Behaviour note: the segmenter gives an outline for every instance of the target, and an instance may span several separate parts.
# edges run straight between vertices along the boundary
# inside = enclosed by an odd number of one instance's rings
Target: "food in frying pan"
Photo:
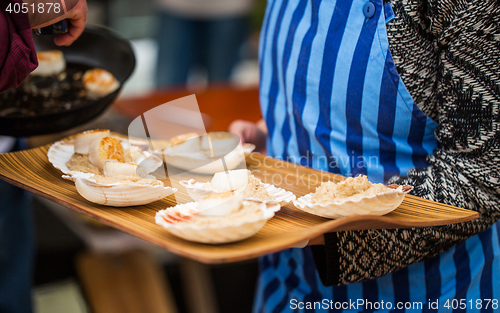
[[[108,71],[98,68],[87,70],[84,74],[82,80],[88,96],[89,98],[96,99],[103,97],[113,92],[119,88],[120,84],[112,74]]]
[[[91,67],[75,63],[66,62],[61,51],[51,50],[37,53],[39,60],[39,65],[19,87],[8,90],[0,94],[0,117],[28,117],[62,112],[80,107],[95,99],[103,97],[113,92],[119,88],[120,84],[110,72],[100,69],[92,69]],[[89,77],[86,85],[83,78],[85,74]],[[91,73],[105,73],[96,75]]]
[[[62,52],[57,50],[51,50],[47,51],[38,52],[37,55],[39,66],[29,75],[47,77],[57,75],[64,71],[66,68],[66,62]]]

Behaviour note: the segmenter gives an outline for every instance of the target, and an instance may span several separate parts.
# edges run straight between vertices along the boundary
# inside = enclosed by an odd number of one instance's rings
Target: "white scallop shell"
[[[82,197],[91,202],[108,206],[119,207],[143,205],[162,199],[172,194],[177,191],[177,189],[158,185],[155,186],[149,185],[127,184],[119,183],[106,184],[98,183],[92,178],[93,174],[77,172],[72,172],[73,176],[63,176],[63,178],[70,179],[74,181],[77,190]]]
[[[62,140],[54,143],[49,149],[47,155],[49,162],[56,168],[60,170],[67,175],[72,175],[74,172],[69,169],[66,164],[74,154],[74,140]],[[162,165],[162,160],[156,156],[147,151],[143,151],[143,147],[139,146],[135,141],[130,141],[130,146],[128,142],[122,138],[116,138],[121,140],[124,147],[129,147],[131,151],[135,151],[132,162],[140,165],[146,169],[148,173],[152,172]]]
[[[195,173],[206,174],[213,174],[222,171],[236,169],[239,164],[245,160],[245,155],[247,155],[255,150],[255,145],[246,143],[237,145],[232,151],[228,149],[234,146],[234,138],[226,138],[222,139],[214,138],[211,143],[218,148],[219,152],[224,152],[224,146],[228,148],[223,158],[210,162],[211,158],[202,152],[202,141],[189,140],[172,146],[166,147],[162,152],[166,163],[181,169]]]
[[[215,190],[212,188],[207,187],[206,183],[197,182],[196,180],[192,179],[188,181],[184,180],[179,181],[180,184],[185,187],[187,191],[191,198],[195,201],[199,201],[210,194],[225,192],[220,190]],[[268,194],[276,198],[273,200],[265,200],[261,202],[268,203],[287,203],[296,199],[296,197],[293,193],[282,188],[278,188],[271,184],[262,183]],[[254,200],[261,201],[260,199],[246,198],[249,200]]]
[[[220,244],[238,241],[251,237],[264,227],[266,223],[280,208],[279,204],[269,205],[261,203],[261,208],[264,212],[263,216],[256,216],[245,221],[237,223],[232,223],[229,217],[222,217],[228,222],[223,227],[212,225],[192,225],[185,223],[180,224],[167,222],[164,217],[168,217],[169,214],[188,216],[198,211],[196,201],[184,204],[180,204],[157,212],[155,219],[156,223],[161,226],[174,235],[183,239],[190,241],[212,244]]]
[[[50,163],[56,168],[60,170],[65,174],[70,174],[71,170],[67,167],[66,162],[68,162],[71,158],[74,153],[74,140],[61,140],[63,141],[58,141],[51,146],[48,151],[47,156]]]
[[[292,202],[299,209],[309,213],[331,219],[354,216],[361,215],[384,215],[396,209],[402,202],[405,196],[402,185],[398,188],[389,190],[385,192],[370,196],[360,198],[353,200],[346,198],[336,202],[321,204],[311,203],[313,193],[308,194]]]

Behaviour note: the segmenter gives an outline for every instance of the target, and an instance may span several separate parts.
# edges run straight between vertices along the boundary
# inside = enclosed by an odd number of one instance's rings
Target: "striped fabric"
[[[366,21],[362,11],[365,1],[339,1],[339,3],[301,0],[303,1],[273,1],[269,3],[261,39],[260,61],[261,65],[261,102],[263,114],[269,128],[268,151],[270,155],[283,158],[316,168],[346,175],[367,174],[371,180],[379,182],[386,181],[389,177],[405,172],[412,167],[425,165],[425,157],[437,145],[433,132],[436,124],[419,110],[399,78],[390,56],[385,28],[385,17],[380,6],[374,17]],[[337,31],[345,28],[347,22],[350,26],[345,32]]]
[[[338,1],[304,0],[269,0],[261,35],[261,43],[259,52],[261,73],[260,98],[262,111],[269,130],[267,146],[269,155],[315,168],[348,176],[364,174],[373,182],[385,182],[394,175],[404,175],[410,168],[427,166],[425,158],[438,145],[433,132],[437,125],[417,107],[398,74],[389,50],[385,21],[392,20],[390,4],[383,5],[382,0],[374,0],[376,11],[374,17],[366,18],[362,10],[367,0]],[[253,312],[278,312],[309,311],[293,305],[292,300],[313,303],[328,299],[340,304],[361,299],[375,303],[390,303],[394,312],[405,311],[396,308],[397,303],[414,305],[407,312],[432,311],[428,301],[440,300],[440,312],[452,311],[444,306],[447,298],[485,299],[500,294],[498,279],[493,279],[491,273],[499,268],[499,243],[500,225],[497,225],[435,257],[378,278],[344,286],[327,287],[323,286],[316,271],[310,249],[293,249],[261,258],[261,271],[255,304]],[[345,312],[378,311],[367,306],[355,307],[349,306]],[[478,311],[469,305],[469,312]]]

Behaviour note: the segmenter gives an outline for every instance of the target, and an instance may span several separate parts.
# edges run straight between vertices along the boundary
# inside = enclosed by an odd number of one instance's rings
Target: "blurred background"
[[[186,85],[191,88],[204,88],[207,84],[226,82],[239,86],[250,86],[258,84],[258,37],[267,1],[257,0],[144,0],[140,1],[128,0],[89,0],[89,24],[106,25],[131,41],[137,58],[136,69],[121,96],[128,96],[147,92],[156,87],[171,87]]]
[[[212,114],[213,125],[207,125],[207,130],[226,130],[228,123],[235,118],[258,120],[260,116],[258,101],[258,42],[266,1],[251,0],[88,0],[88,23],[107,26],[131,42],[136,58],[135,70],[115,104],[96,120],[63,133],[29,138],[28,143],[30,147],[40,146],[87,129],[106,128],[126,134],[128,124],[141,104],[156,105],[192,93],[197,94],[201,112],[217,112],[216,103],[220,101],[222,115]],[[143,241],[101,224],[43,198],[33,196],[36,236],[36,257],[34,275],[35,313],[82,312],[177,312],[182,313],[251,312],[258,267],[256,260],[226,265],[205,265],[178,257]],[[248,105],[240,104],[241,99],[248,101]],[[251,113],[241,111],[242,106]]]

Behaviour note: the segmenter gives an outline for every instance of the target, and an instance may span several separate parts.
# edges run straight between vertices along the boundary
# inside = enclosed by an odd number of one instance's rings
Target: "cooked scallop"
[[[82,77],[82,81],[84,86],[87,91],[88,97],[95,99],[103,97],[113,92],[119,88],[120,84],[112,74],[106,70],[98,68],[94,68],[96,69],[87,70]]]
[[[123,163],[113,160],[107,160],[104,165],[103,170],[104,176],[108,177],[112,177],[120,175],[128,176],[132,175],[136,175],[137,169],[138,169],[138,165],[133,163]]]
[[[119,140],[115,138],[111,137],[103,137],[103,138],[96,140],[90,145],[89,150],[89,162],[101,169],[103,169],[104,165],[106,161],[111,159],[116,160],[119,162],[125,162],[124,151],[122,146]]]
[[[228,191],[237,190],[246,186],[251,173],[248,169],[239,169],[237,170],[232,170],[221,172],[215,173],[212,179],[211,183],[215,189],[219,190]]]
[[[91,130],[80,133],[75,136],[74,147],[74,152],[80,154],[89,154],[89,148],[92,142],[94,141],[110,135],[110,130],[104,129],[99,129],[95,130]]]
[[[245,197],[241,194],[235,194],[231,192],[224,192],[222,193],[216,193],[208,196],[201,200],[198,205],[199,211],[201,216],[225,216],[237,212],[240,208]]]
[[[38,52],[37,55],[39,66],[30,74],[37,76],[42,76],[46,77],[56,75],[64,71],[66,67],[66,63],[62,52],[57,50],[50,50],[46,51]]]

